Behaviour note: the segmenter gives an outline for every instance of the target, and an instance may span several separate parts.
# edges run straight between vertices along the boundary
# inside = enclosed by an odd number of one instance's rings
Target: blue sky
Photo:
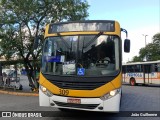
[[[160,32],[160,0],[87,0],[90,6],[88,10],[89,14],[88,20],[116,20],[120,23],[121,27],[127,29],[127,30],[129,34],[129,39],[131,39],[131,52],[129,53],[123,53],[123,62],[125,62],[132,59],[133,56],[138,55],[139,49],[145,46],[145,39],[143,35],[141,34],[149,35],[146,37],[147,43],[151,43],[153,35],[159,32]],[[125,39],[124,35],[121,37]]]

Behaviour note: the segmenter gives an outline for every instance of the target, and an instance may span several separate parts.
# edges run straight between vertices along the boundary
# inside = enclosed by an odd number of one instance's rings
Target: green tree
[[[89,6],[87,2],[88,1],[82,0],[30,0],[0,0],[0,7],[1,11],[0,26],[1,24],[0,33],[1,40],[0,44],[1,50],[1,55],[5,55],[7,59],[10,59],[14,54],[18,55],[22,60],[23,58],[25,68],[27,72],[28,79],[30,84],[33,88],[37,88],[37,83],[35,77],[35,72],[37,68],[38,64],[38,62],[37,62],[40,58],[43,42],[44,26],[49,23],[52,22],[52,23],[64,21],[83,20],[88,16],[87,10]],[[41,35],[42,39],[39,43],[39,47],[35,50],[33,49],[34,39],[34,38]]]
[[[140,57],[138,56],[134,56],[133,59],[134,60],[130,62],[138,62],[142,61]]]
[[[139,54],[139,56],[134,56],[133,59],[134,62],[143,61],[146,56],[147,61],[151,61],[160,60],[160,33],[158,33],[154,35],[152,39],[152,43],[147,44],[146,47],[140,49]]]
[[[5,33],[7,35],[3,36],[5,35],[1,35],[1,36],[0,40],[1,39],[0,43],[1,49],[0,54],[2,57],[2,55],[7,59],[5,60],[10,60],[12,55],[14,54],[15,50],[14,46],[13,48],[12,45],[9,43],[14,42],[11,44],[14,44],[15,39],[13,38],[14,34],[14,32],[12,28],[12,26],[10,26],[10,30],[9,28]],[[4,40],[5,39],[7,40]],[[3,49],[4,48],[6,49]]]
[[[154,35],[153,38],[153,44],[157,45],[155,46],[160,46],[160,33],[158,33]]]

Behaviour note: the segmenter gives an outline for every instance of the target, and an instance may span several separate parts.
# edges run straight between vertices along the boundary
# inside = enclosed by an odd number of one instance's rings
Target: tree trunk
[[[25,67],[27,74],[27,75],[29,82],[29,86],[30,86],[32,90],[37,90],[38,88],[38,81],[36,79],[36,69],[29,65],[30,63],[30,61],[26,61],[28,62],[25,62]],[[28,64],[27,65],[27,63],[28,63]],[[31,67],[28,67],[29,66]]]

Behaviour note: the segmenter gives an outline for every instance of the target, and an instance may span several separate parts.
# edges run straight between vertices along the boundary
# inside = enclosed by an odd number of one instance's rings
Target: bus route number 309
[[[69,90],[63,89],[59,89],[59,94],[64,96],[69,94]]]

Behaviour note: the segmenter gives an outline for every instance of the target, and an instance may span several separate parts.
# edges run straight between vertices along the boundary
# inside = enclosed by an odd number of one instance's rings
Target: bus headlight
[[[120,88],[118,89],[113,90],[99,98],[102,100],[103,100],[103,101],[108,99],[118,94],[119,92],[120,94]]]
[[[45,86],[40,85],[40,89],[43,93],[49,97],[52,97],[54,95],[48,90],[46,89],[48,88],[43,87]]]

